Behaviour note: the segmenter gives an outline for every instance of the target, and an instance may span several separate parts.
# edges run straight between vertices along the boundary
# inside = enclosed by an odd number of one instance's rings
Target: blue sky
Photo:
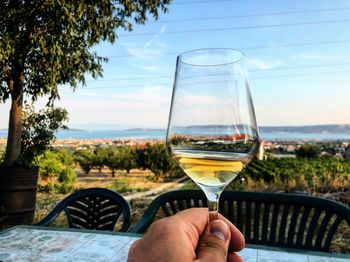
[[[87,85],[74,92],[67,87],[61,87],[61,99],[57,104],[66,108],[70,114],[69,126],[73,128],[105,129],[139,127],[150,127],[165,128],[167,123],[176,58],[177,54],[188,50],[209,47],[224,47],[241,49],[246,55],[252,93],[259,125],[301,125],[350,123],[350,2],[346,0],[297,0],[293,1],[265,0],[174,0],[167,14],[160,14],[160,19],[156,22],[151,21],[145,25],[135,26],[133,32],[119,31],[119,39],[112,45],[104,43],[95,48],[98,53],[109,58],[109,62],[104,65],[104,77],[94,81],[88,77]],[[0,118],[6,121],[2,121],[0,128],[6,127],[7,117],[9,104],[0,105]]]

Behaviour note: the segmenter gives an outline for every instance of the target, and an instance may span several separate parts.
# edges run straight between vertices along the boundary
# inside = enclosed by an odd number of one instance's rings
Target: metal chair
[[[131,209],[127,201],[122,196],[115,192],[108,189],[100,188],[91,188],[78,191],[70,195],[64,199],[42,220],[35,225],[46,226],[50,225],[61,212],[64,211],[69,227],[74,228],[94,229],[101,230],[108,230],[113,231],[116,224],[121,215],[123,216],[123,222],[118,231],[124,232],[128,230],[131,222]]]
[[[297,249],[329,252],[333,237],[337,230],[339,225],[345,220],[350,227],[350,208],[342,204],[325,198],[296,194],[272,193],[250,192],[224,191],[220,199],[219,210],[228,219],[235,224],[245,237],[247,243],[251,244],[272,246]],[[166,193],[158,197],[153,201],[145,212],[141,221],[135,225],[131,232],[140,233],[144,233],[156,217],[170,216],[184,209],[195,207],[206,207],[207,203],[205,195],[199,190],[178,190]]]

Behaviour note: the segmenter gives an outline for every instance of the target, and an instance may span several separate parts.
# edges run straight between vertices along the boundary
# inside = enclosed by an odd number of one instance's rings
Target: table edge
[[[61,231],[83,233],[100,234],[111,235],[115,235],[133,237],[141,237],[144,235],[143,234],[124,232],[109,231],[103,230],[97,230],[72,228],[52,227],[44,226],[24,225],[18,225],[4,230],[0,232],[0,236],[7,233],[8,232],[15,229],[33,229],[40,230],[57,231]]]
[[[303,255],[314,256],[328,257],[337,258],[345,258],[350,259],[350,253],[339,253],[325,252],[308,250],[304,250],[288,248],[269,246],[263,245],[247,244],[246,243],[245,248],[252,248],[258,250],[267,250],[279,252],[283,252],[299,254]]]
[[[45,226],[23,225],[19,225],[6,229],[0,232],[0,236],[3,235],[12,230],[18,229],[30,229],[43,230],[52,231],[84,233],[97,234],[111,235],[131,237],[139,237],[139,238],[143,236],[143,234],[127,232],[118,232],[101,230],[79,229],[71,228],[51,227]],[[267,250],[279,252],[283,252],[313,256],[311,255],[324,257],[343,258],[350,259],[350,254],[340,253],[333,253],[313,251],[294,249],[277,247],[262,245],[246,244],[245,248],[250,248],[258,250]]]

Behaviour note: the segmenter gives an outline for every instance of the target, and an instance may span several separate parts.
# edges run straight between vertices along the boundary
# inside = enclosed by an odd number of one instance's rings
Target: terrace
[[[312,0],[286,4],[275,0],[238,1],[234,0],[86,1],[54,1],[0,0],[0,120],[0,160],[0,261],[127,261],[129,253],[129,261],[187,261],[179,257],[190,254],[194,257],[208,259],[216,249],[207,249],[213,241],[227,252],[227,260],[264,261],[350,262],[350,187],[349,52],[349,11],[346,1]],[[220,224],[226,228],[226,234],[218,230]],[[243,250],[243,237],[247,244]]]

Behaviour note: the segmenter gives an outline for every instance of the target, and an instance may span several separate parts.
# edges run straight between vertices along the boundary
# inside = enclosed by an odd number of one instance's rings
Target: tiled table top
[[[0,261],[32,261],[39,262],[43,261],[52,262],[65,261],[69,262],[94,261],[126,261],[128,252],[133,242],[137,240],[140,236],[129,234],[100,232],[84,230],[60,229],[24,226],[18,226],[0,234]],[[350,262],[350,256],[339,257],[335,256],[315,255],[315,253],[298,253],[284,252],[276,250],[268,250],[251,246],[246,248],[240,252],[240,256],[247,262],[273,262],[277,261],[282,262],[296,261],[305,262]]]

